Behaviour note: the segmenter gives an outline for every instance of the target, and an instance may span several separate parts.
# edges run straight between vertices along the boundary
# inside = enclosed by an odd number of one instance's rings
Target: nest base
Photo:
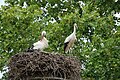
[[[75,58],[74,57],[70,57],[62,55],[54,54],[38,51],[37,50],[33,52],[23,52],[15,55],[11,57],[8,67],[9,67],[9,72],[8,79],[11,80],[81,80],[80,77],[80,65],[79,61]]]

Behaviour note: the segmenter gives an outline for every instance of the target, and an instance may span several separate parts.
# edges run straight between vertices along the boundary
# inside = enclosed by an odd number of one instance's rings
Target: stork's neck
[[[43,35],[40,40],[41,40],[45,37]]]
[[[76,33],[76,27],[74,25],[74,29],[73,33],[77,34]]]

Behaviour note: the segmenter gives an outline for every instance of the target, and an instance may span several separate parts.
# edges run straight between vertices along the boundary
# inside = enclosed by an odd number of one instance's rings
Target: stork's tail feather
[[[66,48],[67,48],[69,42],[65,42],[67,43],[64,43],[64,54],[66,52]]]
[[[26,52],[34,52],[34,49],[27,49]]]

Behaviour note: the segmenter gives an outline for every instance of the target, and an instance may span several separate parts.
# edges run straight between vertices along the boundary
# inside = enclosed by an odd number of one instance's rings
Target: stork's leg
[[[67,53],[70,54],[70,50],[68,50]]]
[[[71,52],[71,48],[69,48],[68,53],[69,55]]]
[[[71,47],[69,50],[69,54],[71,54]]]

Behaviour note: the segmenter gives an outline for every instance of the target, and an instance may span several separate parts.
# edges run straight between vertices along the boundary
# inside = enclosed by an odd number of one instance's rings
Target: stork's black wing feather
[[[65,50],[68,45],[69,42],[65,42],[67,43],[64,43],[64,52],[65,54]]]
[[[35,46],[33,45],[27,49],[26,52],[33,52],[34,51],[33,47]]]

